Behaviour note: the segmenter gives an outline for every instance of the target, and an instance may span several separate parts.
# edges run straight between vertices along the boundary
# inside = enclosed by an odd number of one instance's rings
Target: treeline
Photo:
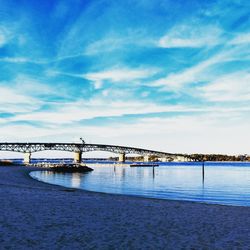
[[[195,161],[250,161],[250,156],[246,155],[240,155],[236,156],[234,155],[230,155],[212,154],[192,154],[188,156]]]
[[[188,158],[192,161],[250,161],[250,156],[246,155],[237,155],[239,156],[231,155],[213,154],[192,154],[188,155],[185,155],[187,159]],[[143,161],[143,156],[126,156],[126,160],[131,161]],[[149,157],[149,161],[155,161],[153,162],[161,161],[161,160],[158,156],[150,155]],[[110,157],[109,160],[111,160],[118,161],[118,157]],[[172,161],[175,159],[171,159],[171,157],[167,160]]]
[[[129,161],[135,162],[139,161],[143,161],[144,160],[144,156],[126,156],[126,160]],[[159,161],[159,157],[158,156],[150,155],[149,157],[149,161]],[[117,157],[109,157],[108,160],[113,161],[118,161],[119,158]]]

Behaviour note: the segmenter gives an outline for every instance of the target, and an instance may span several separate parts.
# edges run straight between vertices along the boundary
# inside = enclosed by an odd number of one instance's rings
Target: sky
[[[138,147],[177,153],[207,153],[250,154],[250,2],[246,0],[222,0],[218,1],[188,0],[91,0],[0,0],[0,142],[79,142],[80,136],[88,143],[114,144]]]

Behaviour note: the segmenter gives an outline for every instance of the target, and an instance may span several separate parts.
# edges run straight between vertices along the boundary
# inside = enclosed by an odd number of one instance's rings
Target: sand
[[[0,167],[0,249],[250,249],[250,207],[238,207],[202,204],[191,202],[172,201],[142,198],[118,195],[104,194],[66,188],[42,183],[32,179],[28,174],[33,168],[21,167]]]

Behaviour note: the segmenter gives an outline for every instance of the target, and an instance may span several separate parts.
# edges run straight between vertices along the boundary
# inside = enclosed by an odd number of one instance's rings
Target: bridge
[[[24,163],[29,165],[31,158],[31,154],[35,152],[50,150],[55,150],[73,152],[74,154],[74,162],[79,164],[82,160],[82,152],[101,151],[105,151],[119,154],[119,162],[125,162],[125,158],[127,154],[137,154],[143,156],[145,162],[149,162],[149,157],[153,155],[161,158],[165,161],[176,160],[182,160],[180,161],[190,160],[188,156],[183,154],[176,154],[157,151],[139,148],[122,146],[115,145],[97,144],[88,144],[84,143],[23,143],[7,143],[9,142],[0,143],[0,151],[8,151],[24,153]]]

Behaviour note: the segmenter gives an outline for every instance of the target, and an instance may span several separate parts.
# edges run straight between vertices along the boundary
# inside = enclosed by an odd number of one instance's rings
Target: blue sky
[[[136,146],[171,152],[237,153],[249,153],[250,125],[250,4],[247,0],[216,1],[120,0],[94,0],[90,1],[76,0],[42,0],[1,0],[0,5],[0,131],[1,141],[77,141],[81,136],[91,143],[105,143]]]

